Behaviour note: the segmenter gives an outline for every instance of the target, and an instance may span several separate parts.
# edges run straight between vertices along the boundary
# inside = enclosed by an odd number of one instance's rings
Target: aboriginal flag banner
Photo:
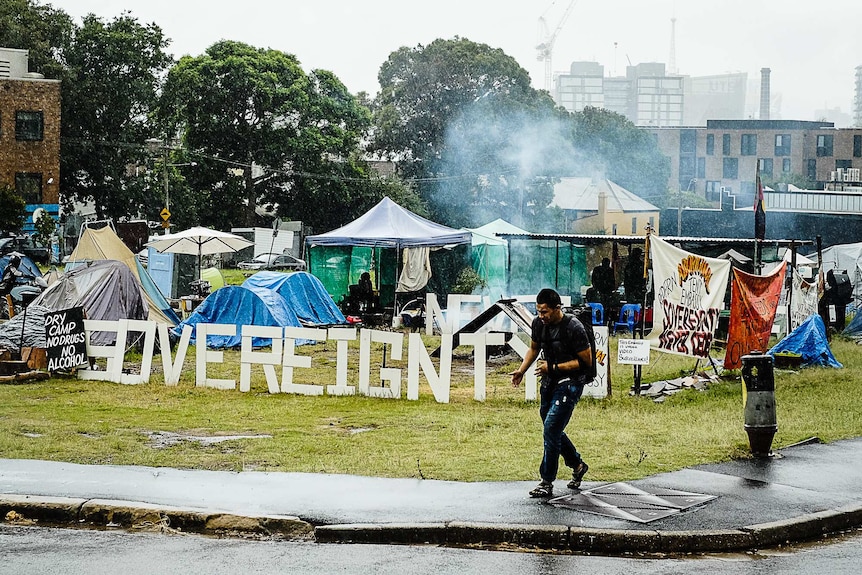
[[[739,369],[741,365],[741,357],[755,350],[766,352],[784,281],[787,263],[784,262],[767,276],[753,275],[733,268],[731,287],[731,305],[728,332],[728,339],[724,364],[724,369]]]
[[[725,296],[731,265],[730,261],[696,255],[676,247],[656,236],[650,236],[649,250],[654,280],[653,329],[646,338],[650,341],[650,347],[659,351],[702,358],[708,358]]]

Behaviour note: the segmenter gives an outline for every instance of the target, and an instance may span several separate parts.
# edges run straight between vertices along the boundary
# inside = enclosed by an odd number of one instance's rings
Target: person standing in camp
[[[614,302],[612,296],[613,292],[616,287],[615,275],[613,269],[610,265],[610,258],[604,257],[600,265],[595,267],[591,274],[591,282],[599,302],[603,305],[605,309],[610,310]]]
[[[531,344],[519,368],[510,373],[513,385],[519,386],[527,369],[536,361],[535,372],[541,379],[540,402],[540,413],[543,423],[543,456],[539,469],[541,480],[538,486],[529,492],[531,497],[545,498],[553,496],[553,483],[557,476],[561,454],[566,465],[573,470],[572,478],[568,485],[569,489],[578,489],[588,466],[564,431],[583,392],[584,385],[588,383],[595,374],[594,361],[595,348],[584,327],[578,319],[563,312],[561,298],[556,291],[547,288],[540,291],[536,299],[537,318],[533,320],[531,328]]]
[[[645,299],[646,285],[644,277],[644,266],[643,251],[636,246],[632,251],[626,263],[624,273],[624,282],[625,298],[628,303],[634,303],[643,304]]]

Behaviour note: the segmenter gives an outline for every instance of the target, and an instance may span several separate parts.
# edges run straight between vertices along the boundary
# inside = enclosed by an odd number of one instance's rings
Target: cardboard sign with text
[[[617,364],[648,365],[650,361],[650,346],[648,340],[640,339],[620,339],[618,342],[618,353]]]

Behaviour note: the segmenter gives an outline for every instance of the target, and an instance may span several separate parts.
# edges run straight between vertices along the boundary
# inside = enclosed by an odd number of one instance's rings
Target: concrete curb
[[[129,501],[67,498],[0,494],[0,519],[14,523],[81,526],[88,527],[115,527],[129,529],[187,532],[223,536],[240,535],[275,536],[291,539],[312,539],[314,529],[312,525],[294,516],[244,516],[206,510],[196,510]]]
[[[742,530],[751,534],[756,546],[767,546],[794,541],[809,540],[829,533],[833,533],[862,525],[862,504],[856,503],[833,509],[799,516],[794,518],[743,527]]]
[[[862,502],[784,520],[746,526],[738,529],[681,531],[606,529],[571,527],[563,525],[538,525],[466,522],[430,523],[342,524],[315,526],[295,516],[246,516],[201,509],[187,509],[129,501],[0,494],[0,521],[16,524],[37,524],[95,528],[114,527],[127,529],[199,533],[204,535],[275,537],[293,540],[315,540],[320,543],[424,544],[546,550],[550,551],[617,554],[630,552],[649,553],[669,553],[741,551],[813,539],[862,525]]]

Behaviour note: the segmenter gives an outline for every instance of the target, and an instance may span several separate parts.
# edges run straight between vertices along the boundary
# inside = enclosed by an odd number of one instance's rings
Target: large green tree
[[[648,199],[664,197],[669,166],[648,134],[641,131],[623,117],[605,110],[589,108],[575,115],[555,106],[547,93],[531,89],[528,73],[501,50],[459,38],[394,51],[379,71],[381,90],[375,102],[375,128],[373,142],[375,151],[398,160],[402,173],[416,184],[436,219],[453,226],[483,224],[498,216],[536,231],[558,231],[560,221],[557,212],[548,208],[557,178],[569,176],[605,176]]]
[[[155,107],[161,77],[173,60],[164,51],[168,44],[160,28],[154,24],[142,24],[127,13],[112,20],[105,21],[93,15],[86,16],[65,53],[66,80],[63,85],[61,163],[62,185],[65,197],[93,201],[98,215],[103,218],[123,218],[153,211],[151,207],[160,205],[161,188],[151,186],[133,166],[146,164],[149,153],[143,144],[152,133],[150,117]]]
[[[333,228],[359,215],[386,193],[410,197],[410,190],[374,179],[360,152],[361,140],[370,125],[370,111],[358,101],[330,71],[316,70],[306,74],[295,57],[281,51],[257,48],[239,42],[223,41],[210,46],[201,56],[182,58],[169,73],[164,89],[159,115],[168,132],[181,135],[184,146],[198,154],[203,168],[195,171],[199,178],[192,183],[202,194],[199,206],[205,207],[199,216],[228,225],[238,224],[253,225],[257,222],[255,207],[267,207],[282,217],[303,221],[318,230]]]
[[[26,214],[25,207],[26,205],[24,200],[11,186],[0,184],[0,206],[4,206],[0,213],[0,233],[4,234],[8,232],[19,232],[24,224]]]
[[[0,46],[28,50],[30,71],[41,73],[51,79],[63,79],[65,70],[63,59],[65,51],[68,47],[73,35],[74,25],[68,14],[61,10],[53,8],[50,4],[43,5],[32,0],[0,0]]]
[[[655,205],[662,206],[666,200],[668,179],[670,175],[669,159],[662,154],[654,139],[647,131],[638,129],[631,121],[619,114],[602,108],[588,107],[573,115],[573,143],[581,153],[583,165],[611,180]],[[588,172],[580,175],[593,175]]]
[[[542,210],[550,200],[550,186],[547,178],[536,178],[545,172],[522,146],[536,136],[535,127],[554,115],[553,104],[548,95],[531,89],[529,75],[516,61],[501,50],[460,38],[436,40],[427,46],[404,47],[392,53],[379,71],[381,90],[375,102],[374,151],[399,161],[401,173],[415,183],[435,218],[451,225],[482,224],[497,216],[521,222],[534,209]]]

